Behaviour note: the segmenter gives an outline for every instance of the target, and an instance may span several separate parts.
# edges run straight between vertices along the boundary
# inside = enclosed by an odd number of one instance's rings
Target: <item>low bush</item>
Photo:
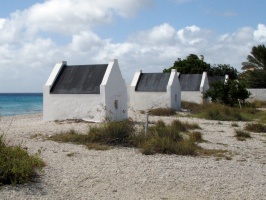
[[[176,120],[171,123],[171,125],[166,125],[161,121],[157,122],[154,126],[149,128],[148,133],[146,137],[140,137],[144,140],[140,141],[138,141],[139,143],[138,147],[142,148],[141,149],[141,152],[145,154],[153,154],[158,153],[167,154],[190,155],[194,155],[196,152],[197,146],[194,141],[190,139],[186,139],[181,135],[180,130],[183,131],[188,130],[182,126],[184,125],[179,121]]]
[[[253,108],[244,108],[240,109],[240,108],[231,107],[219,104],[209,103],[211,104],[204,104],[199,112],[194,115],[194,116],[211,120],[226,121],[250,121],[254,119],[254,118],[258,118],[261,117],[262,112]]]
[[[193,132],[189,134],[189,138],[193,141],[198,142],[203,142],[204,141],[202,135],[202,134],[203,133],[199,132],[195,131],[197,132]]]
[[[266,108],[266,101],[263,101],[255,100],[249,103],[247,103],[247,107],[248,106],[255,108]]]
[[[190,155],[194,155],[196,151],[197,147],[195,140],[189,139],[184,139],[180,132],[185,130],[198,128],[200,127],[196,124],[183,123],[177,120],[173,121],[171,125],[166,125],[163,121],[159,120],[154,126],[149,127],[147,135],[142,129],[138,134],[136,131],[134,124],[131,120],[126,120],[121,122],[110,122],[97,127],[92,127],[87,134],[78,134],[73,130],[68,132],[55,135],[49,138],[56,141],[69,142],[86,145],[89,148],[105,150],[110,146],[131,146],[140,148],[142,153],[147,154],[153,154],[158,153],[169,154]]]
[[[202,109],[202,105],[197,103],[192,102],[182,101],[181,104],[181,108],[184,109],[191,111],[192,113],[196,113],[200,110]]]
[[[245,126],[245,130],[255,132],[266,132],[266,125],[259,123],[253,123],[249,124],[246,124]]]
[[[174,120],[173,122],[172,120],[171,126],[178,130],[182,132],[185,132],[189,130],[200,129],[202,128],[196,123],[194,123],[182,122],[178,120]]]
[[[238,127],[240,126],[236,123],[234,122],[230,125],[233,127]]]
[[[242,141],[246,139],[247,138],[251,138],[250,133],[247,132],[240,129],[236,129],[235,132],[236,132],[235,137],[237,137],[237,139]]]
[[[176,114],[176,111],[174,109],[168,108],[155,108],[150,110],[149,109],[149,114],[155,116],[171,116]]]
[[[132,120],[127,119],[127,120],[122,121],[118,122],[109,122],[95,127],[91,127],[90,131],[86,134],[79,134],[73,130],[68,131],[68,132],[57,134],[49,138],[50,139],[55,141],[64,142],[71,142],[73,143],[86,145],[88,148],[93,149],[106,149],[106,145],[123,146],[130,146],[132,142],[132,138],[134,134],[135,130],[134,124]]]
[[[107,145],[116,145],[129,146],[131,143],[131,138],[135,131],[134,122],[128,119],[123,121],[117,122],[111,122],[107,123],[100,127],[95,127],[91,129],[88,135],[89,137],[89,141],[93,143],[99,143]]]
[[[3,184],[20,184],[28,182],[36,175],[36,169],[40,170],[45,164],[44,163],[38,156],[37,154],[32,156],[28,154],[26,150],[25,150],[19,146],[15,146],[13,147],[5,145],[4,136],[0,134],[0,185]]]
[[[79,144],[84,144],[89,142],[89,140],[90,140],[88,135],[86,134],[80,134],[74,130],[73,129],[69,130],[69,131],[54,135],[49,138],[49,139],[59,142],[69,142]]]

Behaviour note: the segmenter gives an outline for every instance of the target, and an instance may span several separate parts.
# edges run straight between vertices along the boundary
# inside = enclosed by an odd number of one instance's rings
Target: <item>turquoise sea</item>
[[[0,93],[0,116],[9,116],[27,114],[31,114],[38,113],[42,112],[43,108],[43,94],[41,93]]]

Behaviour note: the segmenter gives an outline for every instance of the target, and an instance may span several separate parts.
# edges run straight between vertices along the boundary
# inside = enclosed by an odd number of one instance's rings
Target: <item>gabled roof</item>
[[[135,91],[146,92],[166,92],[167,90],[167,85],[170,77],[170,73],[141,73]]]
[[[200,86],[202,78],[202,74],[180,74],[179,76],[179,80],[181,88],[181,91],[198,91],[200,90]]]
[[[225,76],[208,76],[208,80],[209,84],[210,85],[215,82],[220,81],[218,82],[223,82],[224,84],[225,80]]]
[[[102,81],[107,68],[108,64],[103,64],[99,65],[64,65],[58,75],[54,83],[51,88],[50,93],[53,94],[100,94],[100,85]]]

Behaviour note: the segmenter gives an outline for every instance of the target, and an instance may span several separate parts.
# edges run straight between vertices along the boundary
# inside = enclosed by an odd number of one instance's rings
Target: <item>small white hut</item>
[[[179,76],[179,80],[181,88],[181,100],[184,101],[199,103],[199,104],[204,102],[206,100],[203,98],[205,93],[209,88],[209,86],[207,72],[203,72],[203,74],[180,74]]]
[[[153,108],[171,108],[177,110],[181,110],[181,91],[178,78],[177,73],[174,68],[170,73],[144,73],[140,70],[136,72],[129,88],[130,99],[129,103],[131,107],[135,110],[147,110]]]
[[[127,118],[127,88],[119,67],[117,59],[114,59],[107,64],[93,65],[68,65],[65,61],[56,64],[44,87],[43,96],[43,120],[46,121],[73,119],[83,119],[91,121],[102,121],[106,119],[113,121],[118,121]]]

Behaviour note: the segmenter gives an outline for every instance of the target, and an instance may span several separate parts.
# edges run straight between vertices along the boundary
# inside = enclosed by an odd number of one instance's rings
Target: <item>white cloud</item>
[[[202,30],[198,27],[194,25],[193,26],[189,26],[184,28],[177,31],[177,37],[180,41],[183,44],[190,45],[194,45],[201,42],[204,42],[206,35],[207,37],[210,33],[210,32],[206,30]]]
[[[6,20],[7,19],[1,18],[0,19],[0,31],[2,29]]]
[[[69,47],[69,49],[71,49],[74,51],[86,52],[94,50],[98,50],[102,48],[105,44],[105,43],[99,36],[94,33],[89,31],[87,32],[84,31],[76,35],[73,35],[73,38],[71,43]]]
[[[155,27],[154,26],[151,30],[141,31],[134,35],[130,36],[130,40],[133,42],[135,42],[145,44],[164,44],[164,45],[168,44],[172,44],[173,40],[175,39],[175,35],[176,33],[175,29],[168,24],[166,23],[163,24]]]
[[[258,24],[258,28],[255,32],[254,30],[254,36],[256,40],[262,43],[266,42],[266,26],[263,24]]]
[[[143,1],[139,0],[129,0],[125,1],[121,0],[111,0],[113,1],[99,0],[96,1],[92,0],[48,0],[41,4],[37,4],[33,6],[24,12],[25,16],[26,23],[29,24],[28,29],[33,32],[44,31],[52,31],[63,34],[70,34],[77,33],[81,31],[88,30],[94,25],[99,24],[110,23],[113,19],[113,14],[119,15],[125,17],[129,17],[135,14],[140,7],[147,6],[153,1],[147,0]]]
[[[165,68],[169,68],[177,58],[184,58],[191,53],[199,55],[204,55],[206,61],[215,64],[230,64],[240,70],[241,64],[246,58],[253,46],[261,43],[266,42],[266,28],[265,24],[259,24],[257,28],[245,27],[240,28],[234,32],[221,35],[216,34],[211,30],[207,30],[198,26],[193,25],[177,29],[168,23],[159,24],[148,30],[140,30],[136,33],[129,36],[129,39],[123,42],[116,43],[109,39],[102,38],[91,29],[93,25],[108,23],[115,19],[114,16],[129,17],[133,16],[143,6],[147,6],[153,1],[131,0],[126,1],[120,0],[107,1],[101,0],[96,1],[88,0],[48,0],[41,4],[37,4],[24,11],[18,11],[14,13],[7,19],[0,19],[0,92],[40,92],[45,82],[55,63],[59,61],[65,60],[70,64],[106,63],[112,58],[118,58],[123,75],[127,82],[130,82],[136,69],[143,69],[144,72],[160,72]],[[42,33],[57,33],[59,37],[68,34],[70,39],[66,43],[61,44]]]

